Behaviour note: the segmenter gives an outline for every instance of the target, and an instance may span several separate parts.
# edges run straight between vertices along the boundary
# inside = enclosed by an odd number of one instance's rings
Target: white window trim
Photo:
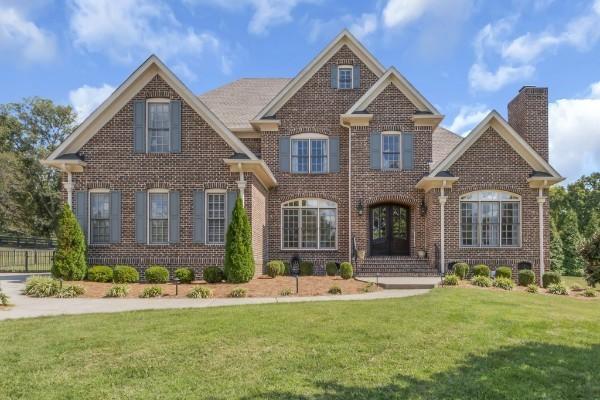
[[[169,150],[166,152],[150,152],[150,148],[149,125],[150,118],[149,109],[149,104],[154,103],[165,103],[169,104],[169,111],[170,109],[170,104],[171,100],[166,98],[151,98],[146,100],[145,108],[146,106],[145,115],[146,120],[145,123],[146,149],[146,153],[159,154],[171,153],[171,144],[169,139]],[[171,126],[169,126],[169,138],[171,134]],[[169,118],[170,121],[170,115]]]
[[[338,227],[339,223],[339,211],[338,203],[331,200],[316,198],[296,198],[283,202],[280,207],[280,250],[285,251],[338,251],[339,233]],[[330,201],[335,204],[335,207],[317,207],[318,212],[317,215],[317,248],[289,247],[284,247],[284,230],[283,215],[284,209],[310,209],[315,207],[289,206],[285,206],[286,203],[297,201],[302,201],[305,200],[325,200]],[[320,209],[334,209],[335,211],[336,222],[335,226],[336,232],[335,243],[335,247],[327,248],[321,248],[320,243]],[[301,239],[302,220],[300,216],[299,223],[299,246],[303,245]]]
[[[402,132],[394,131],[385,131],[381,132],[380,143],[380,161],[381,165],[380,166],[382,171],[399,171],[403,170],[402,165],[403,167],[403,157],[402,136]],[[384,155],[384,136],[399,136],[399,168],[385,168]]]
[[[205,205],[205,209],[204,216],[205,214],[204,228],[205,232],[204,233],[205,241],[206,245],[213,246],[222,246],[225,244],[227,231],[228,227],[227,225],[228,221],[228,206],[227,191],[224,189],[209,189],[205,191],[205,199],[204,203]],[[210,194],[224,194],[225,227],[225,231],[224,238],[223,242],[209,242],[208,229],[208,198]]]
[[[147,244],[149,245],[164,246],[170,244],[170,228],[169,230],[170,222],[170,198],[168,189],[151,189],[147,191],[147,215],[146,219],[147,231]],[[151,204],[150,199],[150,194],[163,193],[167,194],[167,239],[166,243],[152,243],[150,239],[151,239],[150,232],[150,222],[151,218],[150,211]]]
[[[523,238],[522,233],[523,221],[522,216],[523,212],[522,207],[522,197],[515,193],[503,190],[484,189],[463,194],[459,198],[458,214],[459,216],[459,248],[468,249],[521,249],[523,244]],[[499,246],[485,246],[481,245],[481,230],[478,229],[477,236],[478,245],[463,245],[462,236],[462,215],[461,204],[462,202],[477,203],[478,205],[477,227],[479,227],[480,221],[480,203],[499,203]],[[519,241],[518,245],[502,245],[502,203],[519,203]],[[517,199],[499,200],[484,200],[478,199],[476,200],[462,199],[467,196],[478,192],[492,192],[505,193],[517,197]]]
[[[290,148],[289,152],[290,156],[290,172],[293,174],[315,175],[319,175],[328,174],[330,170],[330,145],[329,136],[323,134],[315,133],[303,133],[290,136],[290,140],[289,142]],[[292,140],[309,140],[308,172],[293,172],[293,145]],[[312,173],[312,148],[311,141],[313,140],[325,140],[327,148],[326,156],[327,162],[326,161],[325,171]]]
[[[108,242],[102,243],[94,243],[91,241],[92,237],[91,232],[91,195],[95,193],[110,193],[110,189],[100,188],[94,189],[89,189],[87,199],[88,204],[87,209],[88,218],[87,235],[87,241],[88,245],[97,246],[105,246],[110,244],[110,238]],[[110,215],[112,212],[110,201],[109,198],[109,222],[110,220]],[[110,236],[110,231],[108,235]]]
[[[346,90],[353,89],[354,87],[354,80],[353,82],[354,74],[354,65],[338,65],[337,70],[338,68],[337,81],[337,88],[341,90]],[[351,83],[349,88],[341,88],[340,85],[340,69],[349,69],[351,70],[350,74],[351,78]]]

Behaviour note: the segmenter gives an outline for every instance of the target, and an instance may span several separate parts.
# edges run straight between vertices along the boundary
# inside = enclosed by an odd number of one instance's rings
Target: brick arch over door
[[[385,203],[397,203],[401,205],[406,205],[412,208],[420,203],[420,199],[413,196],[407,195],[385,195],[383,196],[379,196],[372,198],[367,199],[366,204],[367,207],[370,207],[374,205]]]

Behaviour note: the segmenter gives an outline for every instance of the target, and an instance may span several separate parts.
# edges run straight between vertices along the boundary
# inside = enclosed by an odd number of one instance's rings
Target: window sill
[[[317,248],[280,248],[280,251],[295,252],[299,252],[297,251],[304,252],[314,251],[321,252],[325,252],[338,251],[338,248],[317,249],[315,249]]]
[[[88,247],[108,247],[115,244],[120,244],[118,243],[88,243]]]
[[[511,250],[509,249],[517,250],[522,249],[522,245],[516,246],[462,246],[462,245],[458,247],[461,249],[474,249],[479,250],[484,249],[484,250],[488,249],[501,250]]]

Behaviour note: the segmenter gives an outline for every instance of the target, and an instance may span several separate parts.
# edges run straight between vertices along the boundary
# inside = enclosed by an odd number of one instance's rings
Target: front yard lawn
[[[576,299],[508,292],[454,288],[434,289],[428,295],[399,299],[346,302],[327,302],[229,307],[210,309],[151,311],[46,318],[0,322],[0,399],[296,399],[316,400],[385,399],[600,399],[600,305],[596,302],[583,302]]]

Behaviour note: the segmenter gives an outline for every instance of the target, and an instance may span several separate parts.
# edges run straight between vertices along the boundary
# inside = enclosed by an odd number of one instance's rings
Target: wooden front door
[[[370,208],[369,223],[370,221],[370,256],[387,256],[410,255],[410,250],[409,236],[410,212],[409,208],[395,204],[382,204]]]

